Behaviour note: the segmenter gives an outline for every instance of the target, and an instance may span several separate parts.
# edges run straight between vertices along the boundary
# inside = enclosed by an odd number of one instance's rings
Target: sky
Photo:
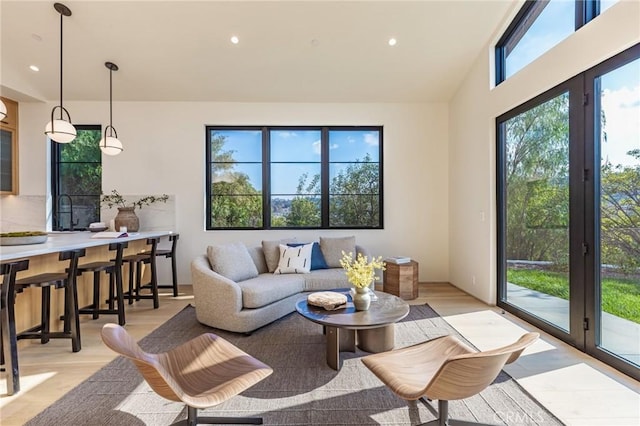
[[[601,107],[604,112],[606,120],[605,130],[607,134],[607,142],[601,144],[601,155],[603,159],[607,159],[614,165],[620,164],[624,166],[639,166],[639,161],[626,154],[629,150],[640,149],[640,58],[630,63],[600,77],[601,91]]]
[[[314,175],[320,174],[321,148],[321,129],[275,129],[270,132],[271,192],[275,195],[295,194],[301,176],[307,172],[309,183]],[[368,154],[375,163],[379,161],[379,146],[381,136],[377,130],[365,130],[354,129],[350,130],[330,130],[328,139],[330,168],[329,173],[331,178],[352,163],[364,159]],[[248,175],[254,188],[260,189],[262,184],[262,130],[216,130],[215,133],[224,136],[226,140],[224,150],[233,149],[233,158],[237,161],[234,170]]]

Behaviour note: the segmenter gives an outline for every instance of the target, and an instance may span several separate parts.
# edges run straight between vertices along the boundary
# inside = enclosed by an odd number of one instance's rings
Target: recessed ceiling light
[[[238,44],[239,42],[239,38],[236,36],[232,36],[230,40],[233,44]]]
[[[397,40],[395,38],[391,38],[388,40],[388,44],[391,46],[395,46],[397,44]]]
[[[30,65],[29,67],[32,71],[37,72],[39,71],[39,67],[35,65]]]

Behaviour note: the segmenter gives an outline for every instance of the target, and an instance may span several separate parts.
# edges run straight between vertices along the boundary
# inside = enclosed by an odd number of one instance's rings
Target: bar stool
[[[26,339],[40,339],[42,344],[48,343],[50,338],[69,338],[72,342],[72,351],[77,352],[81,350],[81,340],[79,323],[76,280],[77,274],[78,258],[85,256],[85,248],[60,252],[59,261],[69,260],[69,265],[65,272],[47,273],[40,274],[15,281],[15,292],[20,293],[25,289],[31,287],[42,287],[41,324],[17,334],[17,340]],[[50,290],[52,286],[57,289],[64,288],[64,326],[62,332],[50,332]]]
[[[110,251],[116,251],[116,258],[110,261],[99,261],[81,265],[78,266],[78,276],[85,272],[93,272],[93,303],[78,310],[79,314],[91,314],[94,319],[98,319],[100,314],[113,314],[118,315],[118,321],[119,325],[125,325],[124,296],[122,274],[123,255],[124,249],[128,247],[128,242],[118,242],[114,243],[110,243],[108,247]],[[107,300],[108,305],[108,309],[100,309],[100,278],[103,271],[109,275],[109,296]]]
[[[17,354],[17,343],[15,317],[14,313],[15,301],[15,285],[17,272],[28,269],[29,259],[4,263],[0,265],[0,273],[4,276],[0,290],[1,297],[0,302],[0,333],[1,337],[0,346],[0,363],[4,366],[4,370],[8,372],[7,377],[7,395],[12,395],[20,391],[19,368]]]
[[[156,257],[163,257],[171,259],[172,281],[172,285],[166,284],[158,284],[158,289],[169,288],[173,288],[173,297],[178,297],[178,290],[176,258],[177,242],[179,238],[179,233],[169,235],[169,240],[172,244],[170,249],[156,249]],[[147,251],[145,251],[140,254],[151,254]]]
[[[153,305],[154,309],[159,309],[159,298],[157,280],[156,255],[157,245],[160,237],[146,238],[146,244],[151,248],[140,253],[129,255],[123,257],[123,263],[127,263],[129,267],[129,289],[127,293],[129,305],[133,303],[135,292],[135,300],[138,301],[141,299],[153,299]],[[146,284],[141,284],[142,278],[142,264],[150,264],[150,282]],[[140,295],[142,289],[151,289],[151,295]],[[135,283],[134,280],[134,269],[135,271]]]

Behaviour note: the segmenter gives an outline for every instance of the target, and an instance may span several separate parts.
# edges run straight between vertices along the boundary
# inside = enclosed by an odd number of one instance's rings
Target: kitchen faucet
[[[63,214],[69,214],[69,231],[74,231],[74,225],[77,225],[77,222],[74,222],[73,207],[73,202],[71,197],[67,194],[60,194],[57,198],[57,207],[58,207],[57,211],[58,215],[57,219],[57,223],[59,230],[64,230],[61,224],[61,220],[60,216]],[[61,212],[61,199],[65,198],[68,201],[69,211]]]

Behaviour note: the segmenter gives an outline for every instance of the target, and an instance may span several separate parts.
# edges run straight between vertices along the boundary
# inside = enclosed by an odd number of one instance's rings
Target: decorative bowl
[[[88,228],[90,232],[100,232],[104,231],[108,229],[109,228],[105,226],[103,227],[90,227]]]
[[[40,244],[46,242],[48,238],[47,234],[43,232],[12,232],[10,233],[6,233],[0,234],[0,246],[26,245],[35,244]]]

